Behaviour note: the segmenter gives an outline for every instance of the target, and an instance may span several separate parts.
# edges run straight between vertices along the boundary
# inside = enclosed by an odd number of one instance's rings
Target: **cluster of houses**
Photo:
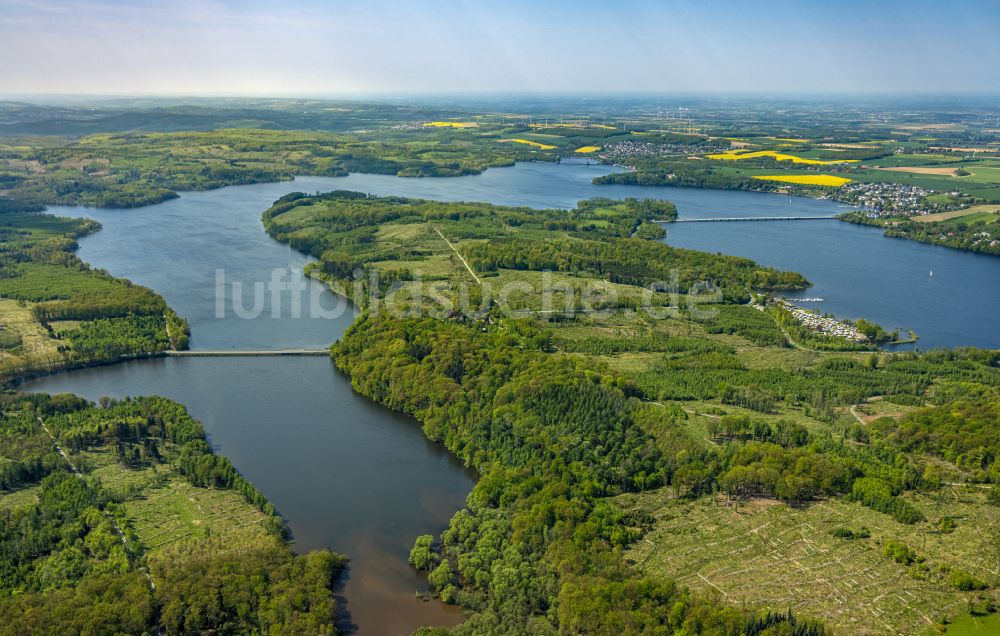
[[[775,301],[804,326],[825,335],[844,338],[850,340],[860,342],[867,341],[867,337],[859,331],[851,324],[839,321],[833,317],[825,316],[803,309],[781,299]]]
[[[946,231],[938,234],[936,238],[942,241],[948,241],[957,238],[965,248],[983,251],[989,251],[995,253],[994,250],[1000,249],[1000,239],[994,238],[992,233],[988,231],[975,232],[970,236],[965,236],[957,235],[955,231]]]
[[[613,163],[620,160],[632,157],[658,157],[701,154],[724,152],[730,150],[730,146],[713,146],[698,144],[657,143],[634,141],[629,140],[606,146],[600,157]]]
[[[868,209],[870,218],[886,217],[901,215],[915,215],[928,213],[926,197],[935,191],[915,186],[893,183],[871,183],[853,182],[840,187],[835,194],[835,199]]]

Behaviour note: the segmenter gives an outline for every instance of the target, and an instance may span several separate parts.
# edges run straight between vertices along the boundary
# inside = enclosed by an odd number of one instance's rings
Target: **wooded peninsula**
[[[329,353],[358,394],[417,420],[428,440],[442,444],[480,477],[444,532],[413,537],[410,565],[426,573],[434,596],[465,611],[457,628],[426,627],[420,634],[737,634],[920,633],[970,619],[1000,626],[1000,351],[971,348],[899,351],[879,348],[895,336],[868,320],[854,320],[855,340],[813,329],[776,296],[811,287],[807,277],[735,256],[674,247],[665,239],[678,208],[663,199],[594,197],[562,210],[374,195],[342,189],[284,195],[261,213],[268,235],[315,259],[307,273],[354,301],[361,314]],[[14,104],[0,109],[0,373],[8,389],[0,401],[0,633],[336,633],[344,614],[333,590],[347,557],[325,550],[294,554],[285,522],[266,498],[208,443],[204,429],[180,404],[155,396],[98,400],[18,393],[16,382],[32,375],[158,355],[187,348],[191,329],[157,292],[90,266],[77,257],[78,240],[101,229],[95,221],[42,214],[47,203],[128,208],[165,201],[184,191],[357,172],[404,177],[459,177],[523,161],[595,161],[628,168],[597,182],[751,190],[830,198],[865,207],[845,220],[886,226],[889,234],[991,254],[996,240],[997,148],[969,155],[960,149],[981,141],[973,111],[953,116],[932,140],[897,134],[926,123],[901,110],[882,125],[836,113],[821,125],[798,103],[774,119],[771,105],[707,106],[698,132],[669,125],[640,109],[579,115],[589,104],[529,113],[370,104],[342,105],[308,100],[287,105],[134,107],[54,114]]]

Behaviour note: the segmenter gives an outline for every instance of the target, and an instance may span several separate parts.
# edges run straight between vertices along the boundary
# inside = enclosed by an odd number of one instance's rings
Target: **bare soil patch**
[[[898,167],[876,168],[875,169],[887,171],[900,172],[906,172],[922,174],[943,175],[952,175],[956,169],[956,167],[930,167],[914,166],[912,167]]]

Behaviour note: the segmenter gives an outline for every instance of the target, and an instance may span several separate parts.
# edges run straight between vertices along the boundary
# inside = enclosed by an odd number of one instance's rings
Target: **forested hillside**
[[[476,174],[492,166],[511,165],[515,160],[551,156],[517,144],[498,144],[496,133],[485,139],[446,131],[429,131],[414,138],[394,139],[391,134],[367,135],[243,128],[234,128],[197,132],[94,134],[76,140],[36,145],[6,145],[1,141],[0,175],[7,198],[24,202],[124,208],[146,205],[177,197],[179,191],[202,190],[224,186],[288,180],[297,175],[344,176],[351,172],[397,175],[407,177],[442,177]]]
[[[159,295],[146,288],[89,267],[75,255],[77,237],[99,230],[99,225],[90,220],[55,217],[34,212],[11,211],[0,215],[0,379],[8,381],[20,375],[67,366],[114,361],[126,356],[148,355],[171,348],[182,349],[187,347],[188,324],[170,309]]]
[[[92,405],[72,396],[4,396],[0,413],[0,633],[333,633],[335,606],[331,586],[345,559],[326,550],[295,557],[285,541],[285,527],[271,505],[225,458],[212,453],[202,427],[179,405],[162,398],[137,398]]]
[[[418,419],[429,438],[440,441],[483,475],[468,500],[469,506],[455,515],[436,552],[419,540],[410,561],[431,572],[430,579],[442,598],[477,611],[456,633],[469,634],[554,633],[557,625],[564,633],[619,634],[664,633],[761,633],[767,622],[782,623],[795,634],[823,634],[821,626],[789,616],[762,617],[754,611],[729,607],[666,582],[635,576],[622,559],[621,549],[639,537],[639,520],[621,512],[605,499],[611,495],[659,487],[667,477],[666,457],[640,423],[642,408],[628,396],[634,391],[620,379],[595,373],[586,362],[531,349],[532,332],[516,335],[499,330],[482,331],[480,325],[433,320],[360,319],[334,349],[334,359],[360,393]]]
[[[987,501],[996,466],[986,437],[1000,428],[994,412],[1000,397],[1000,360],[995,352],[964,350],[925,353],[833,352],[792,345],[780,314],[747,304],[750,290],[804,284],[799,275],[760,268],[748,260],[672,249],[651,239],[629,238],[649,217],[599,223],[592,219],[608,204],[581,203],[563,225],[550,223],[551,212],[332,193],[318,196],[288,195],[265,214],[265,225],[274,236],[321,258],[312,274],[348,288],[363,280],[367,311],[333,349],[334,359],[360,393],[419,420],[429,438],[440,441],[483,475],[467,504],[440,537],[419,537],[410,558],[415,567],[427,570],[439,597],[475,611],[457,633],[761,633],[767,620],[792,633],[821,633],[825,628],[798,615],[817,617],[833,628],[879,634],[860,586],[836,591],[847,599],[832,606],[805,592],[821,587],[797,569],[773,589],[737,577],[742,605],[729,604],[710,579],[658,555],[671,521],[687,505],[742,518],[758,510],[787,509],[785,527],[825,547],[829,537],[855,537],[823,549],[887,552],[876,562],[881,576],[912,577],[909,605],[885,596],[871,604],[872,616],[893,612],[895,634],[916,626],[930,613],[942,624],[968,607],[989,607],[1000,570],[1000,559],[977,559],[963,547],[973,517],[994,537],[1000,520]],[[725,291],[713,305],[640,305],[644,284],[680,267],[680,289],[704,277]],[[474,311],[433,312],[440,299],[508,285],[522,287],[524,294],[497,293],[492,303],[473,304]],[[817,514],[832,506],[869,520],[865,529],[845,522],[816,535]],[[617,296],[598,313],[579,305],[587,287]],[[837,577],[858,577],[871,559],[853,554]],[[893,556],[923,536],[927,553],[920,561]],[[957,488],[966,490],[959,503],[927,505]],[[557,310],[544,310],[537,299],[558,288]],[[370,287],[371,273],[392,277],[393,285]],[[706,555],[727,564],[727,549]],[[695,526],[700,546],[712,541]],[[844,606],[866,608],[848,618]]]

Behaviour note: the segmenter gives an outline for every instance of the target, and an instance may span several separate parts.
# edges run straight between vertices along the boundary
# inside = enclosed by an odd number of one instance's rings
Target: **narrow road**
[[[859,423],[863,425],[868,424],[860,415],[856,410],[858,405],[851,405],[849,409],[850,413]]]
[[[75,476],[86,484],[86,480],[84,476],[61,447],[56,438],[47,427],[41,417],[36,416],[36,420],[50,438],[54,446],[58,453],[68,465]],[[126,552],[129,556],[134,558],[134,554],[128,544],[124,533],[112,515],[105,508],[102,511],[111,524]],[[154,581],[148,570],[141,568],[146,577],[151,591],[156,589]]]
[[[776,324],[789,343],[792,347],[797,349],[814,353],[819,353],[819,351],[809,348],[799,343],[792,337],[781,323],[775,319]]]
[[[437,227],[434,227],[435,232],[444,240],[449,247],[458,257],[462,262],[465,267],[475,280],[476,280],[477,284],[482,284],[482,282],[469,265],[466,260],[455,247],[440,231]]]
[[[170,328],[170,321],[166,319],[165,315],[165,330],[167,337],[168,341],[170,344],[170,350],[176,350]]]
[[[696,572],[696,575],[703,581],[722,594],[726,598],[728,598],[728,593],[727,593],[704,576],[700,572]]]

